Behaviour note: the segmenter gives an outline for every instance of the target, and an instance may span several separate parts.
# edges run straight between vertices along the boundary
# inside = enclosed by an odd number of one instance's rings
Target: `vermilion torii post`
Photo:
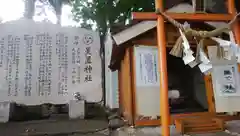
[[[167,57],[166,45],[165,28],[164,24],[164,20],[163,16],[159,16],[161,15],[157,16],[157,42],[159,62],[160,83],[160,110],[162,125],[162,135],[165,136],[170,136],[170,128],[169,130],[170,120],[169,106],[168,97],[168,83],[167,64],[167,60],[166,55]],[[164,0],[155,0],[155,6],[157,11],[157,9],[161,11],[163,11],[164,10],[163,1]]]
[[[238,20],[234,25],[233,27],[233,31],[235,36],[236,42],[238,44],[240,44],[240,25]],[[234,0],[228,0],[227,3],[228,9],[228,13],[234,16],[235,16],[237,12],[236,12]]]
[[[168,81],[166,55],[167,55],[166,48],[166,39],[165,35],[164,18],[160,15],[156,15],[158,14],[149,12],[147,13],[140,13],[134,12],[136,13],[132,13],[132,18],[135,20],[157,20],[157,32],[158,38],[157,43],[159,57],[159,61],[160,83],[160,109],[161,119],[162,135],[165,136],[170,136],[170,128],[169,130],[170,120],[169,106],[168,99]],[[177,20],[202,21],[231,21],[234,17],[236,15],[235,10],[234,0],[227,0],[227,2],[229,14],[212,14],[190,13],[165,13],[172,18]],[[240,43],[240,34],[239,23],[237,23],[234,28],[234,32],[237,43]],[[156,10],[164,11],[163,1],[165,0],[155,0],[155,4]]]
[[[237,45],[238,44],[239,46],[240,42],[240,24],[238,20],[234,25],[233,27],[233,31]],[[236,15],[236,12],[234,0],[228,0],[227,3],[228,9],[228,13],[234,16]],[[240,65],[238,65],[238,70],[240,73]]]

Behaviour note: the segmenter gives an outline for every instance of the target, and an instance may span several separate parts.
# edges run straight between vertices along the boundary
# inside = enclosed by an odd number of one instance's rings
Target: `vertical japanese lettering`
[[[67,94],[68,88],[67,90],[68,86],[67,82],[68,80],[68,48],[68,37],[63,33],[58,33],[56,36],[56,53],[58,56],[58,88],[58,94],[61,95]]]
[[[145,62],[144,60],[144,65],[146,69],[147,75],[147,80],[146,78],[147,81],[145,82],[152,83],[154,82],[154,74],[153,59],[153,55],[150,53],[146,53],[145,55],[144,53]]]
[[[7,63],[6,68],[8,72],[7,71],[6,79],[8,83],[8,96],[12,96],[13,95],[12,92],[13,88],[12,87],[12,68],[13,58],[12,60],[13,56],[13,44],[14,42],[13,37],[12,35],[8,35],[7,38],[8,42],[7,40]]]
[[[38,83],[39,81],[38,88],[38,95],[41,96],[46,95],[50,95],[51,93],[51,88],[52,70],[52,37],[48,34],[50,33],[41,33],[43,34],[38,34],[36,37],[36,45],[39,46],[40,50],[40,66],[38,72],[39,70],[38,77]]]
[[[32,84],[32,62],[33,64],[32,60],[33,58],[32,49],[34,37],[30,35],[24,35],[24,43],[26,48],[25,63],[25,70],[24,85],[24,92],[25,96],[31,96]]]
[[[229,93],[227,94],[236,93],[235,83],[234,80],[235,80],[234,77],[235,70],[234,67],[231,67],[231,69],[227,69],[223,71],[224,78],[225,80],[225,84],[223,86],[224,89],[223,90],[224,93]]]
[[[4,49],[5,51],[4,44],[5,38],[1,38],[0,41],[0,67],[4,66],[3,65],[4,55]]]
[[[19,84],[19,60],[20,54],[19,50],[20,46],[20,37],[11,35],[8,35],[7,38],[7,55],[6,62],[7,60],[6,69],[8,72],[7,71],[6,79],[8,83],[8,96],[18,96]],[[3,48],[2,46],[1,48]]]
[[[84,82],[88,82],[92,81],[92,75],[91,75],[93,67],[92,69],[92,58],[91,47],[86,47],[85,50],[85,65],[84,69],[85,75]]]
[[[80,80],[80,62],[81,58],[80,57],[79,36],[74,36],[74,43],[73,41],[74,47],[72,49],[72,63],[75,67],[72,70],[72,84],[78,83],[79,85],[81,81]]]
[[[72,28],[63,28],[59,26],[50,25],[46,23],[36,23],[25,21],[15,22],[2,26],[3,30],[2,34],[0,36],[0,66],[2,77],[0,80],[3,85],[0,99],[3,101],[11,101],[27,105],[47,103],[59,104],[68,102],[68,98],[70,99],[76,91],[84,95],[85,93],[83,89],[89,86],[89,90],[94,91],[98,91],[102,88],[97,89],[101,81],[101,57],[99,56],[99,38],[96,33],[84,30],[76,31]],[[86,98],[86,100],[94,102],[98,100],[99,93],[95,93],[93,98]],[[22,23],[29,25],[29,27],[21,27]],[[94,69],[94,65],[99,66],[99,69]]]
[[[15,90],[14,96],[18,96],[18,93],[20,89],[19,88],[19,69],[20,53],[20,37],[16,36],[15,38],[14,36],[14,64],[16,65],[15,68],[16,66],[15,75],[15,86],[14,90]]]

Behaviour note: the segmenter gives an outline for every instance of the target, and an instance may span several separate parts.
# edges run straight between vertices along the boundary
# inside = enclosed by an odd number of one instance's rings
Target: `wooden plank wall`
[[[129,124],[133,124],[134,123],[133,116],[133,112],[132,93],[134,92],[132,92],[131,71],[130,66],[131,62],[130,55],[130,48],[128,48],[125,53],[124,59],[121,63],[121,70],[119,71],[120,75],[120,84],[120,99],[122,106],[122,108],[123,116],[128,120]]]

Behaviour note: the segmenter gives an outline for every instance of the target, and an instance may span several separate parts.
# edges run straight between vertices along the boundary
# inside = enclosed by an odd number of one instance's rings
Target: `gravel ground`
[[[73,132],[84,133],[86,136],[85,132],[94,132],[99,130],[100,129],[101,130],[107,127],[107,122],[102,120],[59,120],[61,121],[53,120],[44,120],[42,121],[34,121],[28,122],[14,123],[0,124],[0,136],[20,136],[24,135],[29,136],[42,136],[45,134],[57,136],[67,136]],[[93,135],[104,135],[103,131],[95,134]],[[81,135],[76,135],[79,136]]]
[[[102,129],[107,127],[107,122],[102,120],[57,120],[44,120],[42,121],[35,121],[20,123],[14,123],[0,124],[0,136],[24,136],[22,135],[29,136],[44,136],[44,134],[49,134],[49,136],[100,136],[104,136],[109,135],[109,133],[107,129],[103,130],[96,133],[92,133],[84,134],[83,133],[87,131],[92,131],[94,132],[98,130],[98,129]],[[161,136],[161,132],[159,127],[152,127],[138,128],[126,127],[120,129],[112,134],[111,136]],[[189,135],[192,136],[240,136],[240,121],[232,121],[226,123],[227,128],[225,132],[221,132],[208,134],[201,134]],[[176,127],[172,126],[170,128],[171,132],[171,136],[183,136],[176,132],[175,128]],[[69,132],[79,132],[82,134],[72,134]]]
[[[161,136],[161,131],[160,127],[156,127],[140,128],[135,129],[130,127],[128,128],[124,128],[120,129],[116,132],[114,136]],[[231,121],[226,123],[226,128],[225,132],[212,133],[204,134],[199,134],[185,135],[188,136],[240,136],[240,121]],[[170,128],[171,136],[182,136],[181,134],[177,133],[174,126],[171,126]]]

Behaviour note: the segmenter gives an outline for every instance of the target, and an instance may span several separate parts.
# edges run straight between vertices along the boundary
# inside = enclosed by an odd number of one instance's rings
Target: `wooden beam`
[[[229,21],[233,19],[233,15],[229,14],[204,14],[198,13],[200,14],[188,13],[167,13],[167,15],[174,19],[179,20],[185,20],[202,21]],[[159,15],[153,12],[133,12],[132,15],[132,19],[135,20],[157,20],[157,19]]]
[[[170,136],[170,129],[169,127],[170,123],[170,119],[168,93],[168,82],[167,63],[167,59],[166,42],[165,29],[165,25],[163,16],[157,16],[157,40],[158,54],[159,70],[158,68],[160,75],[160,90],[159,88],[160,94],[160,102],[159,100],[160,106],[160,112],[162,128],[162,136]],[[165,10],[164,9],[163,2],[164,4],[163,0],[155,0],[155,7],[161,11]]]

